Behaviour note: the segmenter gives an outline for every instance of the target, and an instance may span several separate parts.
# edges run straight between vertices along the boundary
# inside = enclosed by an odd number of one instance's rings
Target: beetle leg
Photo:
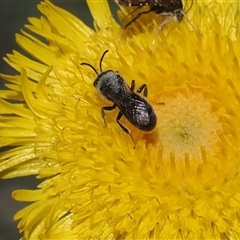
[[[144,85],[141,85],[137,91],[137,93],[141,93],[143,91],[144,98],[145,97],[147,97],[148,93],[148,89],[146,84],[142,84]]]
[[[173,17],[172,15],[169,16],[169,13],[162,13],[158,15],[163,16],[168,16],[170,17],[168,17],[160,24],[156,33],[152,42],[152,51],[154,48],[154,46],[157,38],[159,34],[159,33],[163,28]]]
[[[101,112],[102,117],[104,121],[104,126],[106,127],[105,112],[103,111],[111,111],[115,109],[117,105],[115,104],[111,105],[113,106],[108,106],[102,107]]]
[[[128,25],[129,26],[141,16],[141,15],[146,14],[150,12],[151,12],[155,11],[151,9],[149,10],[138,13],[133,19],[130,20],[132,21],[130,21],[126,24],[124,28],[127,29]]]
[[[121,123],[120,120],[123,115],[123,113],[121,112],[119,112],[116,119],[117,122],[123,131],[129,135],[132,140],[134,144],[134,149],[135,147],[135,143],[133,138],[130,132],[130,130]]]
[[[127,18],[132,15],[141,8],[143,7],[141,6],[137,6],[139,7],[135,7],[137,8],[135,9],[128,14],[122,19],[122,23],[124,23]],[[121,5],[120,1],[119,2]],[[124,3],[123,5],[125,5]]]
[[[132,80],[130,89],[133,91],[135,87],[135,80]]]

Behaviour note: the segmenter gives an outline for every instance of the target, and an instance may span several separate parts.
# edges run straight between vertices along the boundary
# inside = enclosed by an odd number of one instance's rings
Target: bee
[[[118,107],[119,111],[117,116],[116,121],[122,130],[129,135],[133,142],[135,147],[134,141],[129,129],[120,122],[121,116],[125,116],[128,121],[134,126],[140,130],[148,132],[154,129],[157,123],[157,118],[154,110],[146,98],[148,94],[148,89],[146,84],[142,84],[135,92],[135,80],[132,80],[130,88],[127,84],[121,75],[116,71],[110,70],[102,71],[102,62],[104,57],[108,50],[106,50],[102,55],[100,62],[100,73],[90,64],[84,62],[80,64],[83,65],[90,66],[97,75],[96,79],[94,80],[93,85],[107,100],[113,102],[113,106],[106,106],[102,107],[101,112],[105,127],[106,126],[105,113],[107,111],[111,111]],[[143,96],[139,95],[143,91]]]

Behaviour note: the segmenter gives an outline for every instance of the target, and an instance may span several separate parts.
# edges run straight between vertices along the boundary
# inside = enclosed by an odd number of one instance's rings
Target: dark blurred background
[[[16,72],[5,63],[2,59],[7,53],[11,53],[13,49],[23,52],[22,51],[15,42],[15,33],[20,33],[20,29],[28,22],[26,17],[39,17],[40,13],[37,9],[37,5],[41,0],[5,0],[7,1],[0,0],[0,69],[0,73],[9,74],[16,74]],[[14,201],[11,197],[11,193],[16,189],[36,189],[36,186],[41,182],[34,177],[16,178],[14,179],[0,180],[0,240],[18,240],[22,235],[18,233],[17,222],[13,222],[13,217],[16,212],[28,204]],[[92,28],[93,25],[92,18],[85,0],[67,0],[63,1],[59,0],[52,0],[52,3],[70,12],[81,19]],[[113,0],[109,0],[112,9],[116,14],[117,6]],[[0,81],[0,87],[3,88],[4,82],[1,78]]]

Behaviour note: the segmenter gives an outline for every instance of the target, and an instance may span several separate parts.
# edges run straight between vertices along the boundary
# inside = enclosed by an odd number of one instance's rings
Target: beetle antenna
[[[88,63],[84,62],[79,65],[84,65],[88,66],[93,69],[96,74],[99,75],[99,74],[95,68],[90,64]]]
[[[109,50],[105,50],[107,51],[103,51],[105,52],[103,53],[101,58],[100,61],[100,70],[102,73],[102,62],[105,55]]]
[[[84,62],[79,65],[84,65],[88,66],[93,69],[94,73],[95,72],[98,76],[99,74],[95,67],[94,68],[91,64]],[[105,50],[107,51],[103,51],[105,52],[103,53],[101,58],[100,61],[100,70],[102,73],[102,62],[105,55],[109,50]]]

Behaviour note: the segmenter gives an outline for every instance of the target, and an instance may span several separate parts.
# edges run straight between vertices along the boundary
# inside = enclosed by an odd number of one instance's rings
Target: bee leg
[[[141,93],[143,91],[144,98],[145,97],[147,97],[148,93],[148,89],[146,84],[141,85],[138,89],[137,92],[137,93]]]
[[[105,112],[106,111],[111,111],[115,109],[117,105],[115,104],[111,105],[113,106],[106,106],[101,109],[101,114],[104,121],[104,126],[106,127]]]
[[[116,119],[117,122],[123,131],[129,135],[132,140],[134,144],[134,150],[135,148],[135,143],[133,138],[131,134],[129,129],[124,126],[120,121],[120,120],[123,115],[123,113],[121,112],[119,112]]]

